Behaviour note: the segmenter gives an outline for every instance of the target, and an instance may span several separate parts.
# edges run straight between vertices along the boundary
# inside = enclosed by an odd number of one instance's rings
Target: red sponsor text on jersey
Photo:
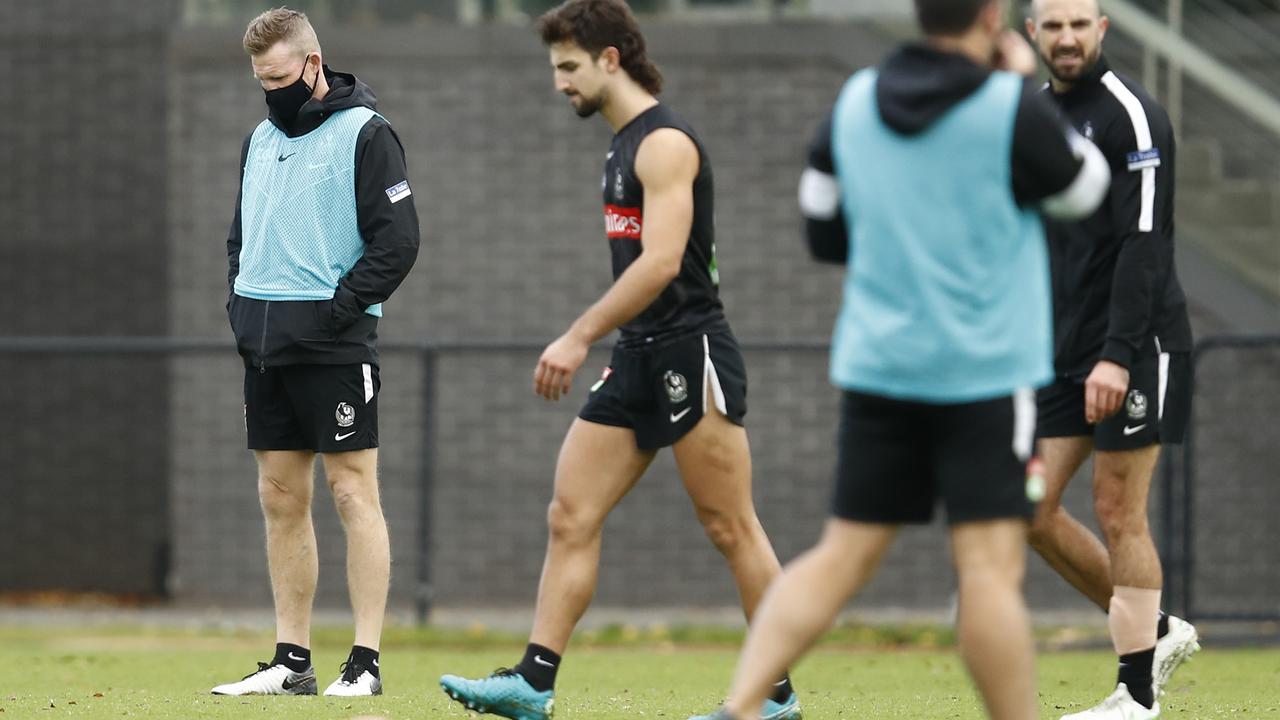
[[[605,204],[604,213],[607,237],[611,239],[625,239],[640,240],[642,233],[642,212],[640,208],[632,208],[622,207],[610,204]]]

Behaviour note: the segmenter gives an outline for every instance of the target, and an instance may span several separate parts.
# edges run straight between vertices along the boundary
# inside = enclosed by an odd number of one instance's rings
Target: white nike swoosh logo
[[[608,151],[606,155],[606,160],[610,159],[614,156],[614,151]]]
[[[670,416],[670,423],[676,423],[693,409],[689,407],[678,413],[672,413]]]
[[[346,439],[357,433],[354,431],[346,434],[335,434],[334,438],[336,442],[337,441],[341,441]]]
[[[1126,425],[1123,429],[1123,433],[1126,437],[1134,434],[1140,431],[1145,428],[1148,424],[1143,424],[1135,427],[1131,427]]]
[[[546,667],[553,668],[556,666],[552,663],[541,659],[540,655],[535,655],[535,663],[539,664]]]
[[[379,667],[379,663],[378,659],[374,659],[373,662],[373,663],[375,667]]]
[[[297,661],[303,661],[306,660],[302,657],[296,656],[290,652],[288,652],[287,655],[288,658]]]

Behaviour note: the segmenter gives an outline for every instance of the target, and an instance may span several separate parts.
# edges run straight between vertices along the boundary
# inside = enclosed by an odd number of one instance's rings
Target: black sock
[[[522,676],[535,690],[542,692],[553,689],[557,672],[561,662],[561,656],[543,646],[531,643],[527,647],[524,657],[514,670]]]
[[[1154,648],[1121,656],[1117,682],[1126,685],[1133,699],[1148,709],[1152,708],[1155,701],[1152,684],[1152,675]]]
[[[1163,638],[1169,633],[1169,617],[1165,612],[1160,611],[1157,629],[1157,638]]]
[[[352,649],[348,661],[353,665],[358,665],[368,671],[376,678],[380,678],[380,674],[378,665],[379,655],[378,651],[366,647],[355,645]]]
[[[773,685],[770,699],[779,704],[785,703],[790,697],[794,691],[788,674],[781,681]]]
[[[311,650],[297,645],[286,643],[277,643],[274,657],[271,666],[284,665],[294,672],[301,673],[311,667]]]

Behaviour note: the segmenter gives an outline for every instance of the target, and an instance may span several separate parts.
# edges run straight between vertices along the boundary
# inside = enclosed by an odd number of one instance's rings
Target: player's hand
[[[574,374],[584,361],[589,350],[589,344],[570,333],[566,333],[546,347],[541,356],[534,374],[534,393],[550,401],[555,401],[570,391]]]
[[[1036,56],[1030,45],[1022,35],[1013,30],[1006,30],[996,39],[996,53],[993,65],[995,69],[1013,72],[1029,77],[1036,71]]]
[[[1129,370],[1106,359],[1097,363],[1085,382],[1085,412],[1087,423],[1096,424],[1116,413],[1122,405],[1129,382]]]

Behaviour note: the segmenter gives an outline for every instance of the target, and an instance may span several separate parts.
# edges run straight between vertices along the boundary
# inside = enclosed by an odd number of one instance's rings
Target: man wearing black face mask
[[[351,74],[336,73],[323,65],[317,37],[304,14],[283,8],[264,12],[249,25],[243,43],[264,91],[269,116],[246,138],[241,155],[241,187],[228,239],[229,318],[246,366],[244,390],[248,447],[254,450],[259,470],[259,493],[266,523],[267,553],[276,613],[277,643],[274,659],[240,681],[213,688],[220,695],[317,694],[310,650],[310,618],[317,580],[318,561],[311,512],[314,457],[319,452],[347,537],[348,582],[355,621],[355,641],[341,673],[324,694],[346,696],[380,694],[379,646],[390,574],[389,540],[377,485],[377,401],[379,382],[376,330],[383,303],[405,278],[416,258],[419,242],[418,224],[401,144],[386,120],[377,114],[372,91]]]

